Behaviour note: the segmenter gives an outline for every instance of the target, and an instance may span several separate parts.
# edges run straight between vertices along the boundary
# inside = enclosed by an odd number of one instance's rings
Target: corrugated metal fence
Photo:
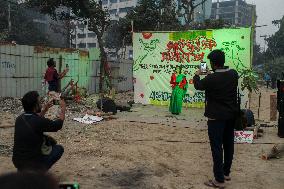
[[[43,94],[43,91],[42,83],[44,74],[47,67],[46,63],[49,58],[54,58],[57,63],[57,69],[59,72],[65,68],[68,63],[70,70],[65,78],[61,82],[62,87],[66,85],[71,79],[77,80],[80,87],[84,87],[91,93],[96,93],[99,89],[99,64],[98,57],[90,51],[82,51],[74,49],[50,48],[44,47],[38,47],[6,44],[4,45],[0,45],[0,97],[22,97],[27,91],[36,90]],[[127,91],[133,89],[132,76],[132,62],[128,61],[123,61],[119,63],[111,63],[114,88],[118,91]]]

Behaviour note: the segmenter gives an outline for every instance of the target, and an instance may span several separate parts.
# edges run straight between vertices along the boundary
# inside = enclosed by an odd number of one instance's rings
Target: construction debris
[[[88,124],[94,124],[94,123],[102,121],[104,119],[101,117],[95,116],[86,114],[83,118],[74,118],[72,119],[81,123]]]
[[[0,155],[3,156],[10,156],[12,153],[12,146],[4,145],[0,144]]]
[[[284,150],[284,144],[277,144],[273,146],[271,150],[267,153],[262,154],[261,158],[264,160],[268,160],[274,158],[280,158],[281,156],[282,154],[283,156]]]
[[[22,106],[21,102],[19,98],[3,97],[1,98],[0,96],[0,111],[3,112],[7,112],[15,114],[17,114],[22,111]]]

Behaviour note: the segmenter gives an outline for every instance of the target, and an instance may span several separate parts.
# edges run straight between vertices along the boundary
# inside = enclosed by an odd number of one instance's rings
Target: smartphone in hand
[[[200,69],[201,73],[206,74],[207,72],[207,63],[205,62],[201,62],[200,65]]]

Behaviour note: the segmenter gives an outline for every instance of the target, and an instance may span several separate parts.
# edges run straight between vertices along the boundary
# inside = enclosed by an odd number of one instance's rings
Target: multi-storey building
[[[251,26],[255,23],[256,17],[256,6],[254,5],[249,4],[244,0],[218,0],[212,4],[212,9],[211,18],[214,19],[221,19],[235,26]]]

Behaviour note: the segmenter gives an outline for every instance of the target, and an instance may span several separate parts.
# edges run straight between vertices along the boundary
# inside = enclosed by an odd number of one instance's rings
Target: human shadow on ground
[[[147,184],[147,180],[150,179],[154,172],[144,167],[138,167],[136,168],[131,169],[124,171],[114,171],[111,173],[103,173],[100,175],[101,187],[108,188],[117,187],[115,188],[132,189],[142,189],[153,188]]]

